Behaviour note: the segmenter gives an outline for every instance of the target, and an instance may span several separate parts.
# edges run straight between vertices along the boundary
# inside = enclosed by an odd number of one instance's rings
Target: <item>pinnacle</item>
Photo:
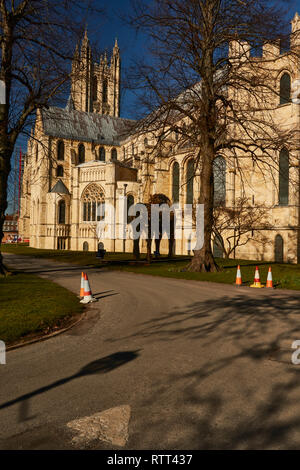
[[[87,26],[85,29],[84,37],[82,43],[82,48],[85,48],[89,43],[89,41],[87,33]]]
[[[291,22],[294,23],[298,22],[300,21],[300,17],[297,11],[294,16],[294,17]]]

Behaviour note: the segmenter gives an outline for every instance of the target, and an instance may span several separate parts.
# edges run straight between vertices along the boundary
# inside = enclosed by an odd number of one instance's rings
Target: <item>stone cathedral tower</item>
[[[72,63],[71,95],[75,110],[87,112],[92,112],[104,115],[108,115],[116,117],[120,117],[120,69],[121,65],[119,48],[116,39],[109,65],[106,53],[103,58],[102,55],[98,64],[93,62],[91,47],[87,36],[87,32],[85,32],[80,51],[77,45]]]

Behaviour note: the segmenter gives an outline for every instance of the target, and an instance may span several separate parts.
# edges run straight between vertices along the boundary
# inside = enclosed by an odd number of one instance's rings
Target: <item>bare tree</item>
[[[176,148],[188,148],[187,152],[194,156],[194,169],[200,173],[200,196],[198,202],[204,204],[204,246],[196,251],[188,269],[194,271],[214,271],[219,269],[212,254],[211,243],[214,228],[214,186],[213,163],[217,155],[224,155],[245,181],[248,176],[242,161],[246,158],[252,159],[260,170],[267,172],[278,167],[273,155],[284,145],[295,145],[295,130],[283,130],[274,121],[272,114],[278,103],[278,89],[271,79],[274,57],[262,58],[258,61],[252,60],[250,49],[257,50],[263,45],[279,39],[285,39],[285,13],[282,8],[265,0],[154,0],[149,3],[138,0],[134,2],[134,12],[130,24],[147,32],[149,36],[151,60],[147,62],[136,62],[129,77],[134,88],[139,88],[142,109],[149,111],[149,115],[139,123],[137,131],[152,133],[156,141],[151,156],[147,155],[149,166],[153,165],[156,158],[170,157],[171,151],[166,150],[170,135],[175,132],[177,136]]]
[[[235,253],[237,247],[246,245],[251,239],[251,235],[255,229],[256,234],[255,241],[263,244],[266,243],[266,238],[263,231],[271,228],[271,224],[266,219],[266,207],[258,205],[251,206],[247,197],[237,198],[234,207],[225,207],[221,205],[214,208],[213,221],[213,232],[217,245],[222,251],[225,257],[228,258]]]
[[[17,138],[21,133],[28,134],[28,122],[35,117],[36,109],[59,103],[65,95],[70,75],[70,64],[73,57],[74,47],[83,35],[87,15],[93,10],[94,14],[101,14],[102,10],[95,8],[89,0],[79,2],[75,0],[0,0],[0,30],[1,52],[0,79],[5,90],[5,99],[0,105],[0,244],[3,234],[2,230],[7,204],[7,187],[8,179],[11,168],[11,160]],[[5,273],[1,253],[0,254],[0,273]]]

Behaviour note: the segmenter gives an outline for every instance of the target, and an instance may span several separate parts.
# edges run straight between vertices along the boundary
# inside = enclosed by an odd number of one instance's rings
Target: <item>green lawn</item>
[[[235,284],[237,264],[241,265],[242,280],[244,285],[249,285],[253,283],[256,264],[259,268],[261,281],[265,286],[269,267],[272,266],[273,284],[278,288],[300,290],[300,265],[282,264],[269,263],[245,260],[232,260],[216,259],[217,263],[223,268],[222,271],[215,273],[196,273],[184,271],[187,265],[186,261],[156,263],[148,266],[121,266],[117,268],[122,270],[145,274],[191,280],[216,282],[220,283]]]
[[[79,303],[79,299],[72,293],[64,288],[52,282],[31,274],[25,274],[14,272],[9,276],[0,278],[0,340],[2,340],[7,344],[14,343],[28,335],[36,334],[53,331],[58,327],[64,326],[71,316],[83,312],[83,306]]]
[[[220,272],[216,273],[191,273],[184,271],[188,263],[187,257],[181,256],[177,256],[175,260],[168,261],[166,257],[162,261],[156,260],[150,265],[146,265],[144,254],[140,263],[135,263],[132,253],[107,253],[105,257],[105,264],[95,258],[95,253],[89,252],[83,252],[35,249],[24,245],[9,245],[2,245],[2,251],[48,259],[64,262],[68,262],[81,265],[98,266],[105,266],[111,269],[116,269],[145,274],[183,279],[188,279],[202,281],[208,281],[232,284],[235,282],[237,264],[240,264],[242,269],[242,279],[244,284],[248,285],[252,283],[254,278],[255,265],[259,266],[262,283],[266,283],[267,274],[269,266],[272,266],[273,277],[273,281],[277,288],[300,290],[300,265],[286,264],[279,264],[259,261],[239,260],[231,260],[217,259],[218,264],[224,269]]]
[[[55,261],[64,262],[68,262],[80,265],[85,265],[96,266],[102,264],[96,257],[96,253],[94,252],[73,251],[65,250],[54,250],[40,249],[32,248],[24,244],[1,244],[1,251],[5,252],[36,257],[44,259],[51,259]],[[105,261],[112,261],[133,260],[134,258],[132,253],[107,253],[105,256]]]

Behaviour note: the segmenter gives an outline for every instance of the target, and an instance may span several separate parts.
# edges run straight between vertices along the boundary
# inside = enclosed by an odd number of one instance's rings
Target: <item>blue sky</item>
[[[97,43],[100,50],[107,50],[109,56],[117,37],[121,53],[122,65],[122,74],[124,79],[126,73],[126,69],[130,66],[132,59],[142,56],[146,53],[147,47],[147,38],[141,32],[137,35],[135,31],[125,23],[122,17],[128,15],[131,9],[131,0],[97,0],[99,7],[104,6],[106,10],[106,16],[96,21],[89,19],[88,26],[88,34],[91,41]],[[122,94],[121,109],[121,117],[134,118],[134,94],[127,90],[123,90]],[[283,3],[286,8],[289,8],[290,13],[288,16],[292,19],[296,10],[300,11],[300,0],[285,0]],[[26,150],[26,143],[27,139],[20,137],[18,141],[18,149],[20,146],[25,153]],[[274,1],[270,0],[271,5]]]
[[[99,0],[96,2],[100,7],[104,6],[106,11],[105,15],[96,21],[91,18],[88,21],[87,29],[90,41],[96,43],[98,47],[101,51],[107,51],[109,57],[112,50],[117,37],[121,53],[122,67],[122,75],[125,76],[126,70],[128,68],[133,57],[137,57],[145,51],[146,41],[145,36],[141,34],[137,35],[135,31],[125,23],[122,17],[130,12],[130,0]],[[134,117],[130,110],[134,101],[133,94],[127,91],[122,93],[121,112],[121,116],[132,118]],[[17,147],[25,153],[27,149],[27,137],[20,136],[17,142]]]
[[[117,37],[121,53],[123,79],[126,73],[126,69],[130,66],[132,59],[145,55],[147,50],[147,38],[141,33],[137,34],[131,27],[126,24],[122,18],[128,16],[131,9],[131,0],[97,0],[98,7],[104,6],[106,10],[106,16],[96,21],[91,18],[88,22],[88,34],[91,41],[97,43],[100,50],[107,50],[109,56]],[[121,104],[121,117],[134,118],[134,93],[123,90]],[[294,16],[296,9],[300,14],[300,0],[285,0],[283,4],[291,12],[288,16],[290,20]],[[20,136],[17,142],[17,150],[21,148],[24,154],[27,149],[27,138]],[[274,1],[270,0],[271,5]]]
[[[147,38],[141,33],[137,34],[133,28],[127,25],[123,18],[127,16],[131,10],[131,0],[118,0],[104,1],[98,0],[99,6],[104,5],[106,10],[106,18],[104,18],[99,26],[92,21],[89,24],[88,31],[90,40],[95,41],[98,45],[99,49],[107,50],[109,56],[117,37],[121,55],[122,67],[123,85],[127,67],[128,68],[132,60],[142,55],[146,52],[147,44],[146,46]],[[134,95],[127,90],[122,89],[121,113],[121,117],[134,118],[132,107],[133,109]]]

